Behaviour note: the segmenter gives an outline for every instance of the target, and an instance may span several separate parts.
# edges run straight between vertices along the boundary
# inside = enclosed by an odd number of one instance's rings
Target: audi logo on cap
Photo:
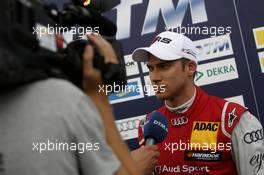
[[[176,127],[174,126],[180,126],[188,123],[188,118],[184,116],[180,117],[172,119],[171,118],[171,122],[172,126]]]
[[[264,138],[264,136],[263,129],[259,129],[261,130],[258,130],[246,133],[244,136],[244,139],[245,143],[250,144],[254,142],[256,142],[260,140],[263,140]]]

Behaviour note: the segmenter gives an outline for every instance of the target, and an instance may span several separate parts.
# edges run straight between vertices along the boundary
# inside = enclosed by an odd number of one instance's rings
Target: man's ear
[[[189,77],[193,77],[196,71],[197,67],[197,65],[195,61],[192,60],[188,62],[187,67],[188,71],[188,75]]]

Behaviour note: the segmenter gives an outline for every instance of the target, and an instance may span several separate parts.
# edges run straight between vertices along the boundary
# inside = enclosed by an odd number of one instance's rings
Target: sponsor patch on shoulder
[[[237,117],[236,113],[235,115],[236,111],[236,108],[235,108],[229,113],[228,114],[228,126],[229,128],[232,127],[233,124]]]

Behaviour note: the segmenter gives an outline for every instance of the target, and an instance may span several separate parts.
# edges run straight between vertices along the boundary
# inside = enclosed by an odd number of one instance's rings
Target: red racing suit
[[[162,143],[157,144],[160,152],[158,163],[155,167],[155,173],[164,175],[179,174],[193,174],[198,175],[203,174],[220,175],[230,175],[243,174],[243,172],[247,175],[253,174],[253,170],[258,173],[263,173],[263,167],[260,161],[253,161],[257,159],[252,158],[254,151],[247,156],[247,162],[242,162],[245,161],[242,156],[233,157],[233,149],[238,149],[233,147],[231,136],[233,131],[241,119],[241,117],[247,110],[246,108],[241,106],[238,104],[226,101],[217,97],[206,94],[203,90],[196,86],[196,96],[191,106],[186,112],[180,113],[171,112],[166,106],[164,106],[156,110],[162,113],[168,120],[168,135]],[[144,139],[143,132],[144,121],[142,121],[139,127],[138,133],[139,135],[139,144],[144,146]],[[251,146],[243,143],[243,134],[247,134],[249,130],[244,133],[238,132],[242,135],[238,137],[241,142],[245,147],[236,144],[237,147],[248,149],[246,146]],[[246,171],[238,167],[244,165],[250,167]],[[258,140],[254,140],[254,144],[263,141],[260,136]],[[243,150],[236,150],[237,154],[235,155],[243,154]],[[257,126],[262,130],[262,137],[263,135],[263,130],[259,122]],[[259,143],[264,147],[263,142]],[[251,172],[250,174],[245,171]],[[147,118],[151,115],[147,115]],[[258,128],[252,128],[253,130]]]

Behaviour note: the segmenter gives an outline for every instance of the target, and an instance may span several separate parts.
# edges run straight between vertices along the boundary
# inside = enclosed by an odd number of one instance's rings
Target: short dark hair
[[[182,68],[185,69],[186,64],[190,61],[189,59],[185,58],[181,58],[180,60],[182,64]]]
[[[192,61],[189,59],[185,58],[181,58],[180,60],[182,65],[183,71],[185,68],[185,67],[189,61]],[[193,74],[193,80],[195,78],[196,72]]]

